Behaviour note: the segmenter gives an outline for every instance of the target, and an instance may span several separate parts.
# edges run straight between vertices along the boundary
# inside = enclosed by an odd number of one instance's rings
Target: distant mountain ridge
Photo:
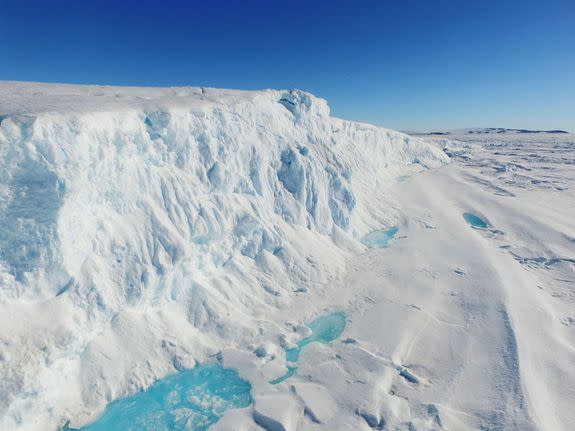
[[[568,134],[568,131],[558,129],[548,130],[534,130],[524,129],[502,128],[470,128],[468,129],[459,129],[444,131],[418,132],[412,132],[407,134],[416,135],[439,135],[437,136],[449,135],[482,134],[537,134],[541,133],[554,134]]]

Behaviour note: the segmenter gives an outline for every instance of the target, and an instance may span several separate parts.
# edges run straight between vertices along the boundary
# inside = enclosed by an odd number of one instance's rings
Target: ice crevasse
[[[404,169],[432,167],[449,161],[443,152],[421,141],[387,129],[330,117],[327,102],[303,91],[238,91],[194,88],[147,89],[0,83],[0,327],[0,429],[31,429],[40,422],[55,430],[69,420],[77,424],[115,398],[143,387],[175,369],[192,367],[224,346],[248,343],[255,335],[258,320],[275,307],[289,307],[290,297],[303,285],[309,290],[326,282],[329,275],[341,270],[351,247],[359,246],[359,238],[384,218],[385,200],[381,193],[388,181]]]

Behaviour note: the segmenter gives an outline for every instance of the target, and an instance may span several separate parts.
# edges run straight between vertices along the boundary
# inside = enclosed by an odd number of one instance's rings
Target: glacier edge
[[[158,377],[211,357],[224,347],[248,347],[270,323],[274,308],[289,308],[290,298],[302,288],[317,289],[337,279],[345,267],[347,254],[361,247],[356,240],[372,228],[395,219],[394,210],[385,193],[385,184],[404,171],[415,171],[449,162],[443,152],[417,139],[379,127],[332,118],[326,102],[302,91],[229,92],[212,89],[127,89],[29,84],[1,83],[0,94],[6,95],[0,109],[0,323],[1,374],[0,429],[57,429],[69,420],[74,424],[83,423],[112,400],[149,385]],[[31,404],[44,406],[30,411]]]

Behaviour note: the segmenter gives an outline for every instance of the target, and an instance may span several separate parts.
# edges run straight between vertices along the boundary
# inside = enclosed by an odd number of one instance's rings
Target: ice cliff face
[[[0,302],[6,321],[0,344],[8,354],[0,355],[3,365],[1,410],[6,426],[25,425],[23,398],[38,397],[55,410],[46,421],[55,425],[79,406],[93,408],[131,388],[147,384],[185,353],[201,360],[200,348],[174,353],[167,347],[141,341],[150,369],[131,382],[129,366],[120,366],[109,379],[101,360],[104,348],[94,341],[102,331],[111,330],[117,338],[119,351],[147,332],[137,325],[131,333],[121,321],[131,312],[177,306],[182,321],[213,336],[213,346],[242,338],[242,324],[233,329],[223,323],[232,319],[239,322],[257,318],[259,310],[288,303],[291,294],[324,283],[345,264],[345,256],[359,235],[378,222],[375,209],[384,203],[379,197],[387,182],[402,169],[419,169],[447,162],[444,153],[416,139],[378,127],[331,118],[326,102],[302,91],[231,92],[205,89],[146,90],[2,83],[0,117]],[[83,394],[66,403],[37,377],[58,375],[54,365],[64,358],[81,383],[70,385],[70,392]],[[17,310],[22,318],[41,309],[54,323],[39,331],[31,324],[29,334],[8,322]],[[171,332],[176,325],[171,318],[160,318],[149,333]]]
[[[250,94],[229,106],[207,105],[195,110],[174,109],[3,117],[0,130],[1,198],[0,217],[2,229],[0,240],[3,285],[12,287],[4,298],[19,297],[41,301],[76,286],[79,279],[93,284],[101,306],[140,302],[154,285],[180,262],[193,258],[199,267],[223,265],[237,254],[253,258],[267,252],[279,255],[287,238],[284,226],[300,226],[325,236],[338,229],[355,234],[354,213],[370,203],[358,201],[359,188],[378,188],[387,167],[416,163],[435,164],[443,160],[441,153],[409,137],[379,128],[330,118],[326,102],[306,93],[269,91]],[[118,286],[110,297],[96,285],[102,275]]]

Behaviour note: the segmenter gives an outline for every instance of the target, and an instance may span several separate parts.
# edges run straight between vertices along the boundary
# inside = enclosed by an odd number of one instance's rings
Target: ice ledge
[[[53,84],[12,81],[0,81],[0,121],[6,117],[21,116],[33,117],[48,114],[81,114],[102,112],[141,111],[200,110],[245,103],[256,103],[267,100],[280,103],[298,118],[307,115],[329,116],[329,107],[325,100],[301,90],[235,90],[198,87],[130,87],[87,85]]]

